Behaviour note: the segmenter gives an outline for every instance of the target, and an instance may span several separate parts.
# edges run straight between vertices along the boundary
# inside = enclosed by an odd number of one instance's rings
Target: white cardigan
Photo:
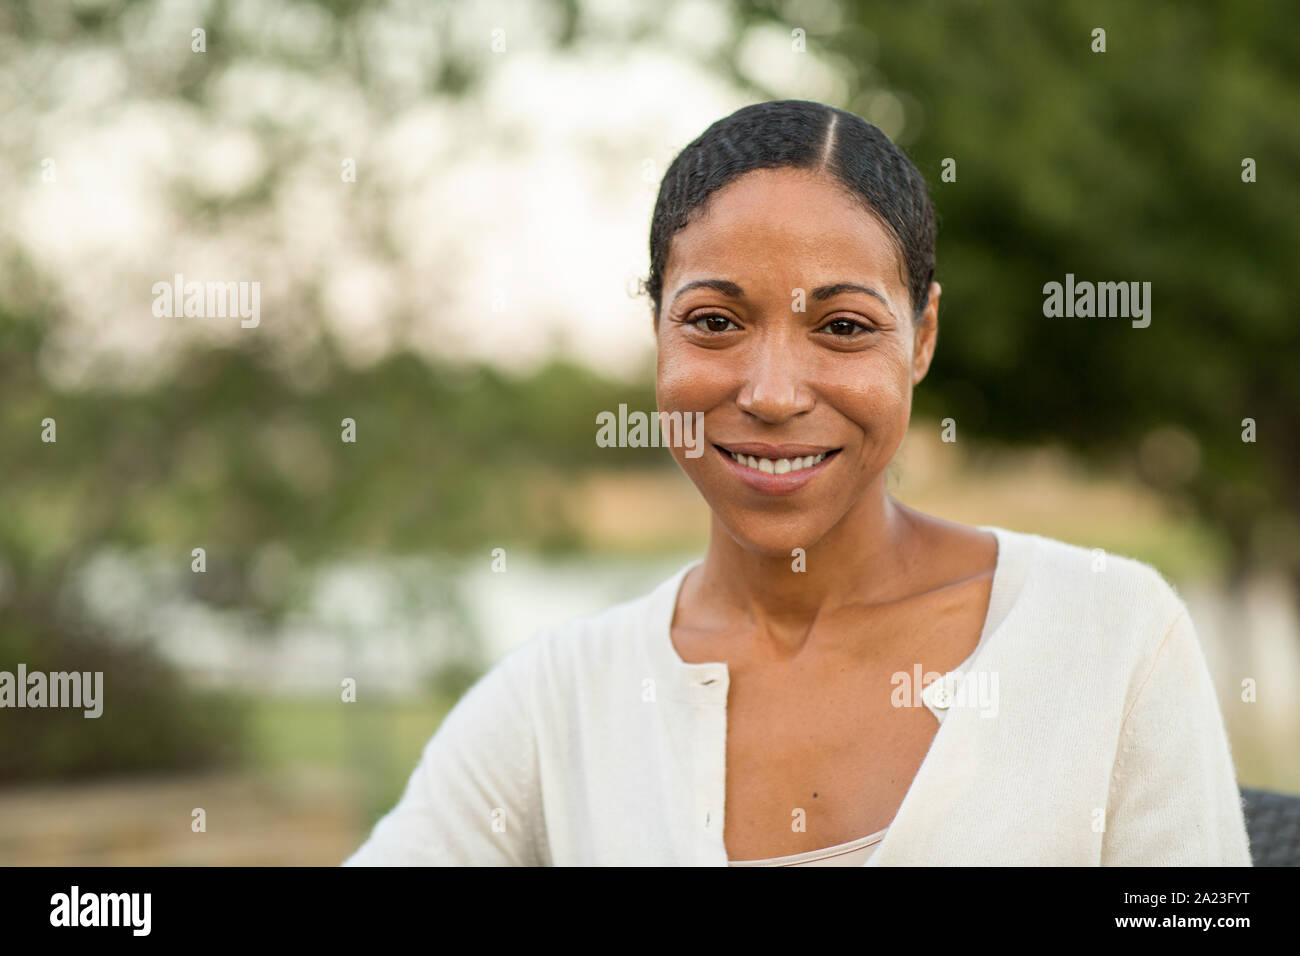
[[[884,839],[866,865],[1251,865],[1249,848],[1232,760],[1212,681],[1185,606],[1157,572],[1142,563],[992,526],[1000,549],[985,629],[964,673],[997,688],[996,715],[973,692],[951,706]],[[427,745],[401,799],[344,865],[728,865],[724,840],[727,665],[683,662],[671,644],[669,628],[680,584],[691,563],[643,597],[536,635],[501,660],[452,709]]]

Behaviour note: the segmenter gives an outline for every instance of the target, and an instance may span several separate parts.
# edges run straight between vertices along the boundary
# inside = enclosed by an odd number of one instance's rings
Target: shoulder
[[[1162,659],[1176,671],[1200,675],[1205,667],[1199,641],[1183,600],[1157,569],[1145,562],[1096,547],[1075,544],[1042,536],[992,528],[1000,542],[999,571],[1006,621],[1000,643],[1010,667],[1027,667],[1036,674],[1051,673],[1055,679],[1075,683],[1085,680],[1096,695],[1123,693],[1113,701],[1120,714],[1129,712],[1157,662]]]
[[[1032,570],[1039,575],[1050,580],[1065,593],[1080,589],[1086,597],[1107,596],[1120,603],[1157,604],[1165,610],[1173,609],[1181,603],[1176,591],[1155,567],[1140,560],[1098,547],[1081,545],[1039,535],[1000,531],[999,539],[1004,535],[1017,540],[1029,556]]]
[[[1000,546],[1010,552],[1007,563],[1021,567],[1021,599],[1029,604],[1046,619],[1094,632],[1099,636],[1145,646],[1162,640],[1176,622],[1188,613],[1185,605],[1175,589],[1154,566],[1139,560],[1097,547],[1084,546],[1047,537],[991,528],[998,535]]]

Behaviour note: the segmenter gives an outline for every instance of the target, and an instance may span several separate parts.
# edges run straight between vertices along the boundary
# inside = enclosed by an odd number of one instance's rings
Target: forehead
[[[664,291],[670,296],[677,285],[705,274],[736,280],[747,289],[760,278],[785,289],[781,294],[789,296],[790,288],[815,284],[822,279],[836,281],[867,280],[886,287],[892,301],[906,302],[901,260],[886,228],[854,195],[828,175],[800,169],[781,168],[750,171],[712,194],[704,207],[695,211],[690,222],[672,237],[664,271]]]

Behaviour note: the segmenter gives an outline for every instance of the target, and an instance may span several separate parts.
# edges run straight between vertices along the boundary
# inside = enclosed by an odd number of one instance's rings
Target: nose
[[[780,424],[812,409],[815,402],[813,393],[806,381],[797,345],[778,335],[766,335],[757,345],[749,357],[746,379],[737,397],[737,404],[742,410],[768,424]]]

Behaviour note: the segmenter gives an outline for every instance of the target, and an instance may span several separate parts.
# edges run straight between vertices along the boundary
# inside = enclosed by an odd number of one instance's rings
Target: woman
[[[918,513],[888,496],[884,474],[908,427],[912,394],[935,354],[940,286],[934,282],[934,219],[924,179],[887,136],[854,115],[816,103],[781,100],[747,107],[714,124],[675,159],[661,184],[651,230],[650,295],[658,344],[657,395],[660,411],[703,416],[706,454],[672,453],[713,510],[708,552],[640,599],[538,635],[501,661],[459,702],[430,741],[403,797],[347,864],[752,865],[1040,864],[1049,865],[1251,864],[1232,760],[1213,687],[1186,608],[1157,573],[1146,565],[1003,529],[965,527]]]

